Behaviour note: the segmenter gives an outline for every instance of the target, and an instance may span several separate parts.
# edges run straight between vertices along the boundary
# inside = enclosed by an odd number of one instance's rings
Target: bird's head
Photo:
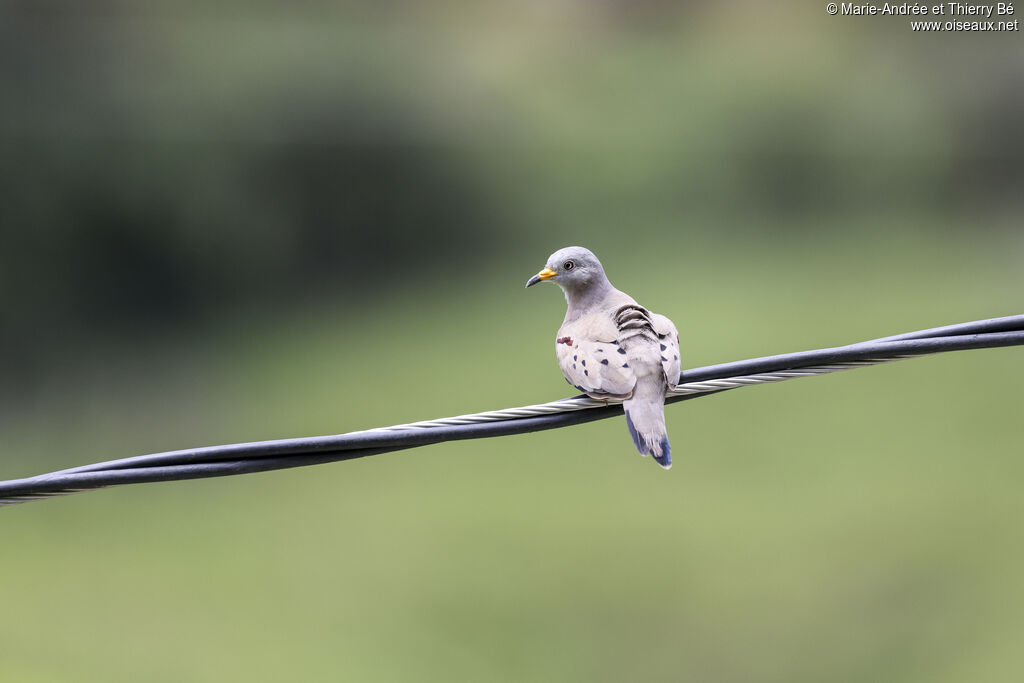
[[[606,277],[601,263],[593,253],[585,248],[577,246],[569,246],[554,252],[547,260],[546,267],[537,274],[529,279],[526,284],[527,288],[540,282],[551,281],[559,285],[565,291],[584,290],[596,281],[606,281]]]

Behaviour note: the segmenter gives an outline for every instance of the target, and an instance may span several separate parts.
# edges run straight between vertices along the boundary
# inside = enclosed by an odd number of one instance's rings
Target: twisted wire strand
[[[546,415],[620,404],[623,399],[605,398],[599,399],[586,396],[578,396],[545,403],[502,409],[375,428],[352,434],[419,429],[428,429],[441,426],[460,425],[500,421],[540,415]],[[667,392],[667,397],[677,397],[708,393],[761,384],[773,383],[795,378],[815,376],[891,362],[916,356],[903,355],[886,358],[880,358],[774,372],[679,384],[676,388]]]
[[[453,440],[473,439],[533,432],[581,424],[622,414],[621,402],[579,396],[546,403],[325,436],[211,446],[137,456],[76,467],[22,479],[0,481],[0,506],[127,484],[235,475],[348,460]],[[680,384],[666,397],[666,404],[712,395],[729,390],[842,371],[948,351],[1024,345],[1024,314],[958,324],[908,333],[845,346],[762,357],[685,370],[680,374]]]

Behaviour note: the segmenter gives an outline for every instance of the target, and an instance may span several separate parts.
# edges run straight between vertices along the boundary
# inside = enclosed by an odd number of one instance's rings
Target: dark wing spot
[[[667,360],[663,355],[661,358],[662,363],[663,362],[667,362]]]
[[[577,360],[577,356],[575,353],[573,359],[575,361]]]
[[[584,370],[585,375],[588,376],[589,376],[589,372],[588,370]]]
[[[660,346],[660,350],[663,351],[667,348],[665,344],[661,344]]]
[[[603,353],[603,349],[599,348],[595,350],[597,351],[595,352],[602,353]]]
[[[607,359],[603,359],[599,362],[604,365],[608,365],[609,361]]]
[[[582,364],[585,368],[586,364],[586,361],[585,359],[581,361]]]
[[[618,350],[618,353],[625,355],[626,353],[625,349],[624,349],[620,347]]]
[[[575,362],[572,366],[572,369],[576,369],[576,365]]]
[[[627,368],[629,367],[628,363],[624,363],[622,366],[623,368]]]
[[[674,360],[679,360],[679,356],[677,354],[675,355],[674,356]]]

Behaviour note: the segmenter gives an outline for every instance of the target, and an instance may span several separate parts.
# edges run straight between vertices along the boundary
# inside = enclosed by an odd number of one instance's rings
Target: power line
[[[72,468],[22,479],[0,481],[0,506],[120,485],[225,476],[342,461],[448,441],[493,437],[553,429],[622,415],[621,403],[580,396],[547,403],[327,436],[286,439],[195,448],[131,457]],[[666,399],[670,404],[737,388],[835,372],[949,351],[1024,345],[1024,314],[928,329],[844,346],[763,357],[685,370],[680,374],[680,384]]]

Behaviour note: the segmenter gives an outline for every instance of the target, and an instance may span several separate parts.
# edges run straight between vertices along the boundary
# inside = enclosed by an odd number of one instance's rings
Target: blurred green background
[[[0,353],[0,479],[185,446],[331,433],[556,399],[574,393],[560,377],[551,345],[565,305],[555,287],[521,289],[555,248],[582,243],[600,255],[614,283],[679,325],[686,367],[855,341],[948,323],[1018,313],[1024,284],[1024,62],[1020,34],[913,34],[907,18],[829,17],[820,3],[545,1],[506,3],[104,2],[16,2],[0,5]],[[0,510],[0,681],[626,681],[1018,681],[1024,673],[1024,509],[1020,429],[1021,350],[969,351],[700,399],[667,409],[677,466],[667,474],[635,454],[621,419],[533,435],[434,446],[352,462],[243,477],[128,487]]]

